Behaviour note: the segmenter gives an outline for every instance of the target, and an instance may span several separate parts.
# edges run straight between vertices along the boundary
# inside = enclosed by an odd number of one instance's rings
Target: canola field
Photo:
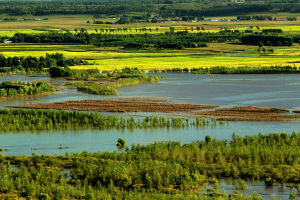
[[[0,46],[0,54],[8,57],[19,56],[33,56],[37,57],[44,56],[48,53],[61,53],[68,57],[76,57],[86,59],[89,63],[89,65],[74,66],[73,68],[87,69],[88,68],[97,68],[101,70],[107,70],[120,69],[126,67],[139,67],[147,70],[173,68],[191,68],[217,66],[226,66],[230,67],[247,66],[257,67],[261,66],[282,65],[300,66],[299,46],[285,47],[274,47],[274,53],[270,54],[265,54],[257,53],[257,46],[233,45],[222,43],[216,43],[214,44],[210,44],[209,47],[204,48],[177,50],[124,50],[121,48],[98,48],[91,45],[14,45],[6,44]]]
[[[7,56],[33,56],[37,57],[44,56],[48,53],[61,53],[68,57],[76,57],[86,59],[89,63],[89,65],[74,66],[74,68],[97,68],[101,70],[109,70],[118,69],[126,67],[139,67],[147,70],[173,68],[191,68],[217,66],[226,66],[230,67],[245,66],[254,66],[252,67],[279,65],[285,65],[300,66],[300,47],[298,43],[290,47],[265,47],[266,52],[259,52],[257,46],[225,43],[209,43],[207,47],[191,49],[175,50],[158,50],[154,49],[142,50],[125,50],[121,48],[105,47],[96,47],[92,45],[86,45],[26,44],[6,44],[2,43],[0,46],[0,54]],[[102,29],[106,34],[150,34],[163,33],[170,31],[170,27],[174,27],[175,31],[202,32],[218,32],[221,30],[238,30],[243,31],[247,30],[260,31],[264,29],[282,29],[284,35],[292,35],[300,33],[300,26],[298,21],[284,21],[285,15],[279,17],[277,21],[235,21],[213,22],[206,21],[198,22],[185,22],[148,24],[136,23],[138,24],[112,25],[105,24],[101,25],[93,24],[93,16],[83,15],[66,16],[60,15],[53,15],[51,16],[44,16],[50,19],[43,21],[24,21],[6,22],[0,21],[0,36],[12,36],[16,33],[29,33],[38,34],[50,32],[69,32],[74,33],[78,32],[82,29],[90,33],[100,33]],[[113,19],[99,19],[107,22]],[[119,29],[119,31],[111,31],[108,29]],[[146,29],[146,32],[139,29]],[[128,29],[123,32],[123,28]]]

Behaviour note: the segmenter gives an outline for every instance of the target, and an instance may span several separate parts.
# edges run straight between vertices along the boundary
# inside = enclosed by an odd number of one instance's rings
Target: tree
[[[46,61],[46,68],[58,67],[57,66],[57,60],[52,58],[48,59]]]
[[[118,149],[124,149],[126,146],[126,141],[122,138],[118,138],[117,142],[116,146],[117,144]]]
[[[175,29],[174,27],[169,27],[171,33],[174,33]]]
[[[212,139],[211,137],[207,135],[205,138],[206,145],[207,144],[209,143],[213,140]]]
[[[290,191],[289,199],[291,200],[295,200],[296,198],[296,196],[293,188],[291,188]]]

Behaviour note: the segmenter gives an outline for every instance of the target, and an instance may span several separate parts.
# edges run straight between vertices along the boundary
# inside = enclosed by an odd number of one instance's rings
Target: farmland
[[[299,145],[300,137],[299,121],[300,43],[300,1],[228,1],[222,0],[180,1],[176,0],[154,1],[90,1],[86,0],[18,1],[0,1],[0,173],[0,199],[83,199],[87,200],[106,199],[218,199],[230,200],[295,199],[300,197]]]
[[[2,44],[0,47],[0,53],[6,56],[33,56],[37,57],[44,56],[48,53],[61,53],[68,57],[76,57],[88,60],[91,65],[73,67],[82,69],[93,68],[97,68],[101,70],[109,70],[120,69],[126,67],[140,67],[146,70],[173,68],[187,68],[217,66],[228,66],[232,67],[245,65],[254,67],[276,65],[292,65],[299,66],[299,44],[296,43],[288,47],[281,47],[275,46],[269,47],[265,47],[266,52],[259,52],[257,46],[246,45],[229,42],[214,42],[208,44],[208,47],[194,48],[187,48],[180,50],[167,50],[145,49],[136,50],[124,49],[121,47],[97,47],[93,45],[69,44]],[[90,34],[96,33],[111,34],[163,34],[169,31],[171,26],[176,31],[187,31],[192,34],[201,33],[216,33],[221,30],[242,31],[250,30],[259,31],[266,29],[281,29],[284,35],[294,35],[300,33],[300,27],[296,21],[284,21],[284,19],[291,14],[287,13],[279,16],[277,21],[272,21],[268,22],[262,21],[255,22],[251,21],[228,21],[220,22],[208,21],[149,24],[145,23],[127,24],[119,24],[113,25],[105,24],[101,25],[97,24],[86,24],[87,20],[93,21],[90,15],[71,15],[67,16],[57,15],[43,16],[34,18],[46,18],[49,20],[37,21],[25,21],[1,22],[0,35],[12,37],[16,33],[32,34],[51,33],[64,33],[69,32],[74,34],[78,31],[83,28]],[[220,19],[234,19],[234,17],[217,17]],[[112,18],[100,19],[106,21],[112,20]]]
[[[255,66],[253,67],[276,65],[294,65],[299,66],[300,61],[299,56],[298,45],[286,48],[287,47],[272,47],[275,51],[272,53],[262,53],[257,52],[258,47],[254,46],[238,45],[222,43],[212,43],[207,47],[196,49],[174,50],[140,50],[136,51],[132,50],[125,50],[121,48],[99,48],[89,45],[48,45],[42,44],[38,45],[34,44],[24,45],[15,44],[7,45],[7,44],[0,46],[0,50],[1,54],[8,57],[11,56],[35,56],[37,57],[44,56],[48,53],[60,53],[70,58],[74,58],[75,57],[87,60],[91,64],[89,65],[74,66],[74,68],[82,69],[93,68],[97,68],[100,70],[108,70],[121,69],[125,67],[139,67],[146,70],[174,68],[186,68],[218,66],[228,66],[232,67],[239,66]]]

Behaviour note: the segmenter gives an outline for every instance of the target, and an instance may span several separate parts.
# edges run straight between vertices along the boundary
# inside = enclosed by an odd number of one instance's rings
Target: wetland
[[[21,2],[0,2],[0,199],[35,199],[40,200],[76,199],[87,200],[110,199],[213,199],[223,200],[299,199],[300,189],[300,125],[300,103],[299,5],[298,1],[209,1],[195,2],[170,0],[163,2],[147,1],[143,2],[119,1],[108,2],[80,0],[72,3],[67,0],[36,3],[32,1]]]

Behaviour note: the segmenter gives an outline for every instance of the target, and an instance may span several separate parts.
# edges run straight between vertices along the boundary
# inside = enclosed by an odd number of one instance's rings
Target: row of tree
[[[47,53],[45,57],[39,57],[39,58],[31,56],[25,57],[16,57],[18,56],[10,57],[6,57],[2,55],[0,55],[0,69],[8,67],[11,68],[11,71],[17,71],[15,70],[30,72],[41,72],[45,70],[45,68],[49,68],[59,66],[64,67],[78,65],[83,64],[87,64],[87,62],[82,59],[76,58],[65,58],[63,54],[56,53],[54,54],[48,54]]]
[[[174,27],[170,32],[154,34],[109,34],[80,32],[75,34],[69,33],[55,33],[33,34],[28,34],[18,33],[9,39],[16,43],[69,43],[92,44],[101,47],[103,46],[116,47],[122,46],[128,48],[143,48],[148,46],[152,47],[163,48],[180,49],[184,47],[199,47],[206,46],[205,42],[220,42],[233,41],[238,40],[240,34],[224,33],[198,33],[194,34],[187,31],[174,32]]]
[[[256,32],[253,35],[253,30],[249,30],[242,32],[237,30],[233,31],[224,29],[217,33],[207,33],[203,32],[193,33],[188,32],[188,30],[175,32],[175,28],[170,26],[170,30],[164,33],[150,34],[146,33],[142,34],[117,34],[95,33],[89,33],[86,31],[81,31],[74,34],[69,32],[65,33],[59,33],[29,34],[17,33],[9,39],[16,43],[59,43],[63,44],[68,43],[93,44],[100,47],[119,47],[139,49],[147,48],[168,49],[197,48],[195,47],[207,47],[206,43],[217,42],[238,42],[240,41],[244,44],[259,45],[260,42],[267,46],[290,46],[295,42],[299,42],[299,35],[287,36],[282,36],[282,29],[264,29],[260,32]]]
[[[267,15],[259,16],[249,16],[243,15],[241,16],[237,16],[237,20],[267,20],[269,21],[276,20],[276,18],[274,18],[271,16],[265,16]]]
[[[206,68],[208,67],[199,68],[195,68],[191,69],[192,73],[199,74],[278,74],[283,73],[281,74],[288,73],[300,73],[300,69],[297,67],[288,65],[284,66],[278,65],[280,66],[273,66],[253,67],[246,67],[248,66],[242,67],[234,67],[218,66],[212,67]],[[176,72],[176,69],[173,70]]]

